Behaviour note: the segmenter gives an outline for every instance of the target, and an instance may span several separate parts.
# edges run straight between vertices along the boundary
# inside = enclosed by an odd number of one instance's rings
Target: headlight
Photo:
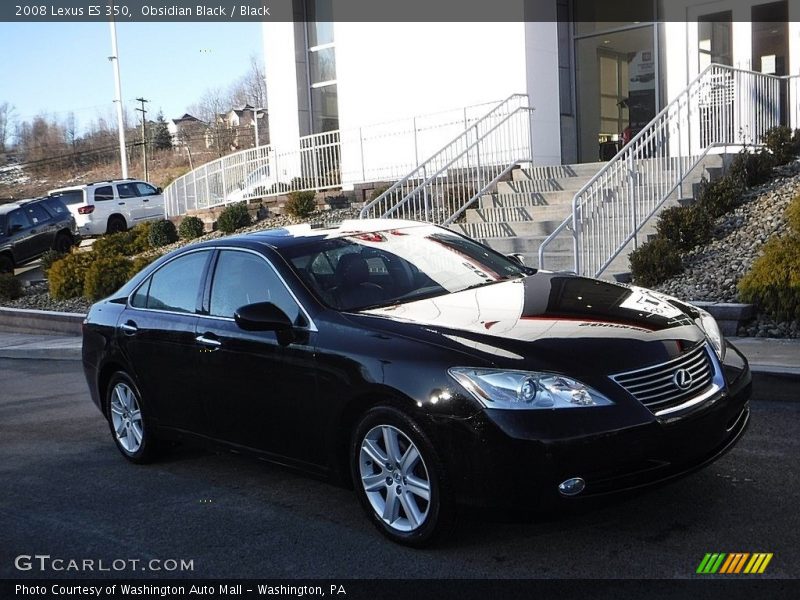
[[[703,309],[697,308],[700,315],[698,324],[705,334],[718,356],[721,362],[724,360],[726,350],[724,338],[714,317]]]
[[[598,392],[574,379],[553,373],[455,367],[448,370],[450,375],[476,398],[484,407],[502,409],[555,409],[588,407],[613,405],[613,402]]]

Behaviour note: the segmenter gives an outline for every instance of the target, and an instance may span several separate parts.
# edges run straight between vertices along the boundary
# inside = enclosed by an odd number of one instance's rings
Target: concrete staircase
[[[571,214],[573,197],[606,163],[597,163],[514,169],[511,181],[498,183],[494,192],[480,197],[477,208],[467,209],[464,220],[450,227],[483,242],[499,252],[522,254],[527,265],[537,266],[539,245]],[[703,178],[714,179],[723,171],[724,158],[720,155],[709,155],[685,179],[682,189],[672,194],[663,207],[689,203],[699,190],[699,184]],[[570,232],[565,232],[549,247],[546,268],[550,270],[569,270],[573,268],[573,241]],[[618,278],[624,280],[629,270],[628,255],[636,247],[632,241],[612,263],[603,275],[606,279]],[[638,239],[639,244],[655,231],[654,218],[645,225]],[[649,166],[645,170],[651,179],[668,174]],[[638,181],[641,188],[648,187],[647,174]],[[613,190],[609,190],[609,195],[613,197]]]

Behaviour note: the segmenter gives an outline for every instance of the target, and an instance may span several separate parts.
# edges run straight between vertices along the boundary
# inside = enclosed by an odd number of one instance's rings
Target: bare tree
[[[249,70],[232,85],[229,94],[234,105],[242,106],[248,104],[256,108],[266,108],[267,104],[267,95],[264,66],[261,58],[257,55],[253,53],[250,57]]]
[[[7,102],[0,103],[0,152],[5,152],[7,147],[6,145],[10,136],[13,118],[14,107]]]
[[[190,107],[190,113],[203,121],[207,124],[207,146],[214,146],[219,158],[231,151],[236,133],[228,125],[225,116],[231,109],[231,103],[230,96],[225,94],[219,87],[206,91],[199,103]]]

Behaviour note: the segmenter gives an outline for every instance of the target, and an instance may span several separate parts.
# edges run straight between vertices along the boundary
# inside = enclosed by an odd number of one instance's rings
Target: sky
[[[115,94],[112,64],[107,58],[112,54],[109,23],[3,23],[0,28],[0,104],[7,102],[15,107],[14,115],[19,120],[28,120],[42,112],[63,118],[73,111],[80,129],[99,117],[116,119],[113,101]],[[232,23],[117,23],[117,32],[123,101],[133,117],[137,96],[150,100],[148,118],[154,118],[161,108],[166,119],[179,117],[210,88],[226,88],[248,71],[250,55],[263,56],[261,23]]]

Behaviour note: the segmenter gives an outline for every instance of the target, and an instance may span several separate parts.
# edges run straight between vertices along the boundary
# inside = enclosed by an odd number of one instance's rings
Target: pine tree
[[[172,138],[162,112],[159,111],[152,136],[152,145],[155,150],[164,150],[172,148]]]

